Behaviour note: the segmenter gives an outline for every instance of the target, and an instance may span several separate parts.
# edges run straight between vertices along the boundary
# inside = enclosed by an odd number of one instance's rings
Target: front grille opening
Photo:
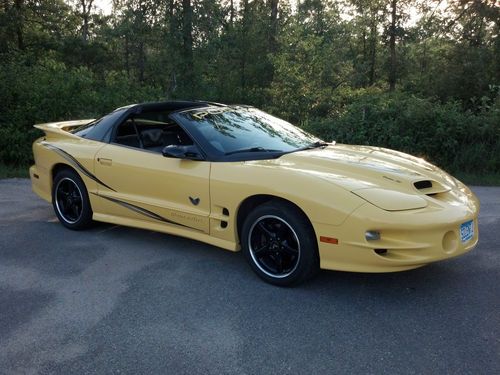
[[[386,255],[387,253],[387,249],[374,249],[374,252],[378,255]]]
[[[222,213],[223,215],[228,216],[229,216],[229,212],[227,208],[223,208]]]
[[[418,181],[414,183],[415,188],[419,189],[420,190],[425,189],[432,188],[433,184],[432,185],[432,181],[428,180],[421,180],[423,181]]]

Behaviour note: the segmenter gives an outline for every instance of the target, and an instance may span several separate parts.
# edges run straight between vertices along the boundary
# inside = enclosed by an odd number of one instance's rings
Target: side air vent
[[[423,181],[418,181],[414,183],[415,188],[419,190],[428,189],[432,188],[433,186],[432,181],[428,180],[421,180]]]
[[[227,208],[223,207],[222,210],[222,215],[226,217],[230,216],[229,215],[229,210]],[[225,220],[221,220],[220,226],[224,229],[227,228],[228,224],[229,223]]]

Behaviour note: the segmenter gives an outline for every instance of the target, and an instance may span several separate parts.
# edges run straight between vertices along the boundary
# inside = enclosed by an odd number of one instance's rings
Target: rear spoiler
[[[34,127],[43,131],[44,131],[46,135],[52,137],[52,136],[61,137],[68,137],[72,138],[77,136],[69,132],[73,128],[79,127],[80,126],[85,125],[95,120],[92,119],[87,119],[85,120],[67,121],[38,124],[34,125]]]

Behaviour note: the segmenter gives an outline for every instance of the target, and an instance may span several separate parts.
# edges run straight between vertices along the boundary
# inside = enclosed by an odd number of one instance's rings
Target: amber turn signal
[[[320,241],[323,242],[333,244],[338,244],[338,239],[324,236],[320,236]]]

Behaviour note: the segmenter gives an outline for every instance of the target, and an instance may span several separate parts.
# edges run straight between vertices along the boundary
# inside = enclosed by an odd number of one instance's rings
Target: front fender
[[[292,202],[304,212],[312,223],[322,223],[335,226],[341,225],[354,210],[364,204],[364,200],[344,189],[315,176],[301,171],[282,169],[260,163],[244,162],[227,162],[223,163],[212,163],[210,181],[211,212],[219,212],[221,208],[226,208],[230,214],[231,234],[231,239],[226,231],[217,234],[225,239],[237,241],[237,211],[244,200],[254,195],[269,195],[278,197]]]

